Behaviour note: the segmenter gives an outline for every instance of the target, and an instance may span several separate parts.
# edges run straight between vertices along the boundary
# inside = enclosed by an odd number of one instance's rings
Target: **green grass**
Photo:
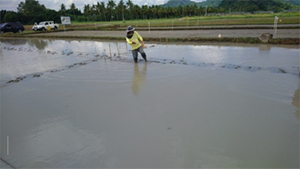
[[[147,28],[150,22],[150,27],[175,27],[198,26],[218,26],[241,25],[266,25],[266,24],[270,25],[274,24],[274,17],[276,16],[280,18],[278,24],[300,24],[300,12],[283,12],[285,13],[263,14],[232,15],[216,16],[189,17],[166,19],[144,20],[129,20],[124,22],[122,21],[95,22],[91,21],[87,22],[76,22],[72,21],[72,25],[66,26],[66,30],[112,30],[121,29],[126,27],[131,24],[134,27],[143,27]],[[31,29],[32,25],[25,25],[26,31],[23,33],[29,33],[33,32]],[[60,26],[59,30],[64,30],[63,26]]]

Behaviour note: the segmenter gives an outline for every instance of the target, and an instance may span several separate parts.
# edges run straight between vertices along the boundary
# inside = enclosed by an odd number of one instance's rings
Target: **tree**
[[[191,8],[191,14],[192,16],[196,16],[198,13],[198,8],[196,4],[194,4]]]
[[[44,12],[46,9],[44,5],[40,5],[38,1],[34,0],[25,0],[25,4],[24,2],[20,2],[20,3],[17,8],[19,13],[20,13],[24,14],[28,16],[36,14],[40,12]]]
[[[104,20],[107,21],[107,10],[105,6],[105,3],[103,2],[102,1],[100,5],[101,5],[102,12],[103,10]]]
[[[50,9],[46,9],[45,13],[42,18],[41,17],[38,21],[37,19],[35,20],[39,22],[42,21],[47,20],[51,20],[55,22],[60,22],[60,15],[57,11]]]
[[[131,0],[128,0],[126,4],[129,11],[132,11],[133,9],[134,4],[133,4]],[[130,12],[130,19],[133,19],[132,12]]]
[[[116,3],[112,0],[109,0],[107,6],[108,11],[109,9],[110,15],[111,20],[113,20],[114,16],[113,15],[114,8],[116,7]]]
[[[156,18],[157,14],[157,10],[158,11],[155,5],[152,5],[150,9],[150,11],[153,15],[153,18]]]
[[[177,17],[182,17],[183,12],[184,8],[183,10],[184,7],[180,5],[177,7]]]
[[[94,3],[90,8],[90,13],[93,17],[94,21],[97,21],[101,19],[96,16],[98,16],[97,7]]]
[[[6,10],[1,10],[0,13],[0,23],[4,22],[4,18],[6,13]]]
[[[149,10],[147,5],[142,5],[142,9],[141,9],[143,17],[143,19],[147,19],[148,17]]]
[[[85,3],[83,13],[72,3],[67,10],[65,4],[62,3],[58,12],[46,8],[36,0],[25,0],[25,2],[20,2],[18,6],[18,13],[11,12],[5,17],[6,11],[1,10],[0,22],[4,22],[4,17],[8,21],[13,21],[17,20],[25,24],[46,20],[50,20],[59,21],[59,16],[64,15],[72,17],[72,19],[79,21],[87,21],[91,20],[98,21],[121,20],[136,19],[169,18],[189,16],[202,16],[206,13],[223,13],[227,11],[238,11],[245,12],[264,11],[271,10],[277,12],[286,9],[290,9],[293,7],[288,2],[297,2],[300,0],[208,0],[198,3],[193,2],[190,0],[170,0],[167,2],[174,2],[178,6],[169,6],[165,7],[162,5],[154,5],[150,6],[144,5],[140,6],[133,3],[132,0],[120,0],[116,6],[115,0],[108,0],[107,5],[103,1],[90,5]]]
[[[76,20],[75,14],[75,10],[76,8],[74,3],[73,2],[70,6],[70,10],[72,11],[74,16],[74,20]]]
[[[59,12],[63,15],[65,15],[66,11],[66,7],[62,2],[60,9],[60,11]]]
[[[98,3],[100,2],[97,2],[96,7],[96,9],[100,17],[99,16],[100,20],[106,21],[105,12],[105,6],[104,2]]]
[[[84,15],[87,16],[87,20],[89,21],[89,18],[91,13],[90,9],[90,5],[88,4],[86,5],[84,5]]]
[[[45,15],[46,9],[44,5],[40,5],[38,1],[34,0],[25,0],[25,2],[20,2],[17,8],[18,9],[18,13],[24,16],[22,20],[22,22],[27,23],[31,23],[36,22],[35,19],[36,16],[39,15]]]
[[[20,21],[18,15],[19,14],[13,11],[7,11],[3,19],[4,19],[4,22],[15,22]]]
[[[139,13],[140,15],[140,7],[138,5],[134,5],[133,8],[133,10],[131,12],[134,14],[135,18],[135,19],[139,19],[140,18]]]
[[[125,7],[123,0],[120,0],[117,6],[116,7],[116,13],[118,21],[120,16],[121,19],[122,18],[123,21],[125,21],[124,10],[126,9],[126,5]]]

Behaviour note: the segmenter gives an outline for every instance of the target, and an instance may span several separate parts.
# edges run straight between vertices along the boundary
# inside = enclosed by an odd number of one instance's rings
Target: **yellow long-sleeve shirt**
[[[137,33],[139,32],[134,31],[133,36],[129,39],[127,36],[126,39],[127,43],[131,45],[132,50],[138,49],[141,45],[140,41],[141,43],[143,40],[143,38]],[[135,42],[135,44],[134,44],[131,42]]]

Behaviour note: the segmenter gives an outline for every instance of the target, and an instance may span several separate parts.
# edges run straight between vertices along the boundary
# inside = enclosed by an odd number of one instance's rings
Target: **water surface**
[[[208,44],[178,45],[174,44],[148,44],[146,50],[149,62],[145,64],[141,59],[137,65],[133,63],[130,48],[125,42],[102,42],[94,41],[18,39],[19,40],[0,40],[1,71],[1,159],[18,168],[295,168],[299,167],[299,109],[296,104],[299,99],[299,46],[291,46]],[[9,152],[7,152],[7,135],[9,139]]]

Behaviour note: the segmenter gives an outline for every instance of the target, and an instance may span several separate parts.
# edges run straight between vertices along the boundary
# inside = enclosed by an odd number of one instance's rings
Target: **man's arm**
[[[134,33],[136,33],[138,38],[141,43],[142,47],[146,48],[145,47],[145,44],[143,40],[142,36],[141,36],[136,32]]]
[[[133,43],[130,39],[126,38],[127,43],[131,45],[134,44],[136,43],[134,41]]]

